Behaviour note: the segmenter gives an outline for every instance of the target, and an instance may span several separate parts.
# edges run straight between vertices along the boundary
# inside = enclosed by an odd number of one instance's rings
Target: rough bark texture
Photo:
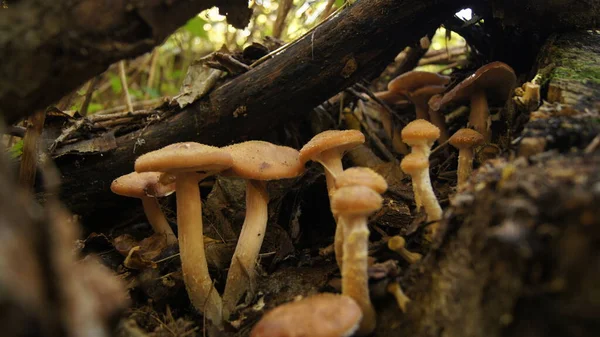
[[[229,12],[228,22],[238,27],[246,26],[251,12],[245,0],[177,0],[173,1],[159,0],[128,1],[122,0],[106,1],[86,0],[66,1],[23,0],[19,1],[6,1],[8,8],[0,9],[0,103],[0,113],[9,124],[54,102],[93,76],[100,74],[111,64],[121,59],[134,57],[150,50],[188,20],[204,9],[219,5],[222,12]]]
[[[113,216],[124,206],[123,198],[112,195],[109,190],[110,183],[114,178],[131,171],[136,157],[144,153],[178,141],[196,141],[216,145],[223,145],[242,138],[256,138],[271,128],[291,118],[296,118],[367,74],[381,71],[405,45],[429,32],[447,17],[470,1],[416,1],[375,0],[371,1],[360,1],[327,22],[279,55],[216,89],[206,98],[186,108],[168,119],[135,132],[123,135],[116,139],[117,149],[89,155],[68,155],[56,159],[63,176],[62,198],[74,212],[84,216],[84,221],[98,223],[106,220],[105,210],[110,208]]]

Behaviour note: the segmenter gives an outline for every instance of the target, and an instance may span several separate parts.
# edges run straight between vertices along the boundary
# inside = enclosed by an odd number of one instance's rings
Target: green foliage
[[[11,157],[12,158],[18,158],[22,155],[23,151],[23,141],[22,139],[18,141],[9,149],[9,153]]]
[[[103,104],[97,103],[90,103],[88,106],[88,114],[92,114],[103,109],[104,108]]]
[[[119,77],[116,75],[112,73],[108,73],[110,84],[112,89],[115,94],[118,94],[122,92],[122,85]]]
[[[188,21],[184,27],[184,29],[188,32],[193,36],[203,38],[208,38],[208,35],[204,28],[204,25],[208,22],[199,16],[196,16]]]
[[[144,90],[149,96],[152,99],[161,97],[160,93],[157,88],[155,88],[145,87]]]

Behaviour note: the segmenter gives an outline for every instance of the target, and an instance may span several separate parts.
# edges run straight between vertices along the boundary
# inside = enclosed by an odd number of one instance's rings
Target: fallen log
[[[400,323],[388,325],[402,315],[391,300],[382,313],[377,335],[444,336],[562,336],[595,335],[600,328],[597,319],[600,308],[600,301],[596,295],[600,282],[598,241],[600,237],[599,185],[600,177],[600,125],[596,122],[599,112],[597,75],[600,34],[593,32],[578,32],[551,37],[540,52],[537,73],[541,75],[543,97],[556,103],[547,103],[528,116],[529,120],[514,144],[521,155],[514,159],[497,159],[483,164],[464,189],[451,198],[451,205],[444,213],[445,234],[421,263],[414,264],[402,278],[406,293],[412,300]],[[522,151],[524,139],[541,141],[543,146],[535,146],[536,151]]]
[[[202,0],[198,1],[178,0],[173,1],[157,0],[127,1],[123,0],[107,1],[84,0],[66,1],[25,0],[21,1],[4,1],[0,13],[0,107],[0,115],[10,124],[56,101],[82,84],[88,79],[105,71],[109,65],[121,59],[134,57],[149,51],[187,21],[205,9],[218,5],[223,13],[228,12],[228,22],[241,29],[247,24],[251,14],[246,0]]]
[[[407,45],[429,32],[470,1],[375,0],[371,1],[359,1],[325,23],[280,54],[214,90],[210,95],[178,112],[168,119],[116,138],[116,148],[91,154],[70,154],[56,159],[63,181],[61,198],[73,212],[83,216],[84,223],[107,225],[106,209],[111,209],[111,216],[115,216],[127,206],[138,204],[124,202],[123,198],[112,195],[108,188],[113,179],[132,170],[135,158],[141,154],[178,141],[196,141],[216,145],[223,145],[235,140],[260,137],[265,131],[291,118],[296,118],[366,75],[378,73]]]

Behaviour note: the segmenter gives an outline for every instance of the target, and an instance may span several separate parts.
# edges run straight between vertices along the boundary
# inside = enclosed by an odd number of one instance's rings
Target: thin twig
[[[388,160],[388,161],[396,163],[398,162],[394,155],[391,153],[379,138],[376,134],[374,134],[367,124],[363,121],[365,120],[359,118],[359,117],[353,109],[352,113],[359,122],[363,128],[374,142],[377,147],[385,156]]]
[[[127,80],[125,69],[125,61],[123,60],[119,62],[119,75],[125,99],[126,106],[128,111],[133,111],[133,107],[130,94],[128,89]]]
[[[87,113],[89,105],[91,101],[92,95],[95,90],[95,88],[99,82],[101,77],[100,76],[96,76],[90,81],[86,92],[84,100],[80,109],[80,114],[83,116],[87,116]]]

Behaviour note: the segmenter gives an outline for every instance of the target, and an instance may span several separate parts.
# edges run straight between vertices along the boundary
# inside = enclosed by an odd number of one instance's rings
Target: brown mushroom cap
[[[417,173],[429,167],[429,163],[428,158],[419,153],[412,153],[405,156],[401,162],[401,170],[410,175]]]
[[[159,183],[161,172],[146,172],[140,173],[134,172],[115,179],[111,184],[111,191],[116,194],[129,197],[141,198],[150,197],[161,197],[169,195],[175,191],[175,187],[174,183],[166,185]]]
[[[302,165],[316,157],[324,151],[336,149],[341,153],[351,149],[365,142],[365,138],[361,131],[355,130],[328,130],[318,134],[302,147],[300,151],[300,161]]]
[[[506,101],[509,97],[516,84],[516,76],[514,70],[506,64],[501,62],[493,62],[479,68],[477,71],[457,85],[451,90],[445,94],[441,100],[430,103],[430,107],[434,110],[438,110],[450,103],[468,100],[475,91],[480,90],[484,90],[489,100]]]
[[[333,215],[344,215],[367,216],[380,209],[383,203],[383,199],[380,194],[370,188],[365,186],[356,185],[338,188],[331,198],[331,207]]]
[[[335,183],[337,188],[357,185],[369,187],[379,194],[384,193],[388,187],[386,180],[379,174],[370,168],[364,167],[352,167],[343,171],[341,174],[337,175]]]
[[[252,337],[298,337],[302,336],[321,337],[333,337],[350,336],[356,329],[362,317],[362,313],[360,308],[353,299],[347,296],[328,293],[322,293],[294,302],[284,304],[266,313],[254,327],[250,335]]]
[[[422,87],[431,85],[436,86],[443,86],[449,83],[450,77],[435,73],[420,71],[410,71],[399,76],[388,83],[388,90],[397,93],[404,93],[411,92]]]
[[[147,153],[139,157],[135,163],[135,171],[140,172],[156,171],[165,172],[186,172],[207,171],[205,172],[220,171],[232,166],[233,161],[229,153],[220,148],[193,142],[185,142],[172,144],[161,149]]]
[[[450,137],[449,142],[452,146],[460,150],[460,149],[473,147],[473,146],[482,144],[484,141],[483,135],[475,130],[467,128],[462,128],[456,132]]]
[[[304,166],[300,164],[298,151],[289,147],[275,145],[271,143],[262,141],[248,141],[242,143],[234,144],[223,148],[223,150],[228,152],[233,159],[233,164],[230,169],[223,173],[226,175],[234,175],[245,179],[262,180],[272,180],[297,177],[304,171]]]
[[[386,103],[395,105],[406,104],[411,104],[406,95],[398,93],[393,92],[388,90],[389,91],[383,91],[374,93],[375,97],[385,102]]]
[[[404,127],[401,132],[401,136],[403,141],[407,144],[411,146],[425,142],[431,144],[440,137],[440,131],[438,127],[427,121],[423,119],[418,119],[411,122]]]

